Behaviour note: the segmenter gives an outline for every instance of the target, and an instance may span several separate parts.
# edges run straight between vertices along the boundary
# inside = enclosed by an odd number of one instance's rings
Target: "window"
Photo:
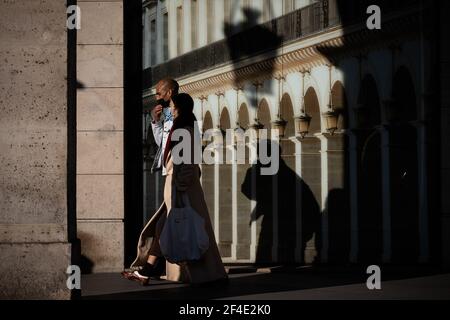
[[[181,55],[183,52],[182,34],[183,26],[183,11],[181,6],[177,8],[177,51],[178,55]]]
[[[197,48],[198,44],[198,4],[197,0],[191,0],[191,45],[192,49],[193,49]]]

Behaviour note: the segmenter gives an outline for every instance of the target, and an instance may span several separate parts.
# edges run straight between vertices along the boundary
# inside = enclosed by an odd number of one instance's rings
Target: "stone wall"
[[[450,81],[450,44],[448,40],[450,35],[450,24],[447,15],[450,10],[450,3],[443,1],[441,4],[441,17],[440,52],[441,62],[440,60],[441,80],[440,105],[441,109],[441,200],[442,211],[443,217],[442,226],[443,240],[442,238],[444,264],[450,267],[450,202],[449,198],[450,190],[450,142],[448,138],[450,135],[450,96],[447,88]]]
[[[0,133],[0,298],[69,299],[70,293],[66,286],[66,271],[71,259],[71,248],[67,238],[67,168],[67,41],[65,1],[26,0],[2,1],[0,8]]]
[[[115,272],[123,269],[124,259],[124,232],[123,221],[124,217],[123,114],[123,8],[122,1],[78,1],[81,11],[81,28],[77,34],[77,80],[79,84],[77,92],[77,204],[78,236],[81,241],[81,249],[84,272]]]

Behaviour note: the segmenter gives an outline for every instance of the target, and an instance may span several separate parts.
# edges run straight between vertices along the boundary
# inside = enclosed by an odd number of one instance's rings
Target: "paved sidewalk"
[[[208,300],[212,299],[253,300],[376,300],[382,299],[395,300],[450,300],[450,272],[445,272],[423,268],[417,269],[396,267],[392,268],[382,268],[381,282],[382,290],[367,290],[366,281],[369,276],[365,272],[365,268],[354,267],[350,268],[268,268],[236,267],[230,269],[230,284],[226,287],[194,288],[184,284],[176,284],[165,281],[152,281],[149,286],[142,287],[139,283],[124,279],[120,274],[104,274],[82,275],[82,299],[157,300]]]

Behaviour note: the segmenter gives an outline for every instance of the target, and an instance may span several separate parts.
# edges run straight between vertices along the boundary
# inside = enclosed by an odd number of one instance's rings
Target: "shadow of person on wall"
[[[278,171],[273,175],[261,175],[261,169],[270,165],[264,165],[259,161],[247,170],[245,178],[241,186],[241,191],[248,198],[257,202],[250,218],[250,224],[262,218],[259,234],[255,263],[262,264],[282,263],[288,265],[300,261],[304,262],[307,249],[312,247],[310,241],[315,241],[315,250],[318,251],[320,247],[320,208],[310,188],[286,163],[279,155],[276,159],[279,164]],[[281,156],[281,149],[278,143],[268,140],[267,144],[276,143]],[[274,213],[276,209],[277,215],[274,222]],[[300,242],[297,237],[301,237]]]
[[[348,192],[345,189],[337,188],[329,191],[326,202],[325,212],[328,216],[328,222],[329,228],[328,232],[329,236],[328,262],[332,264],[347,264],[350,252],[350,208]]]

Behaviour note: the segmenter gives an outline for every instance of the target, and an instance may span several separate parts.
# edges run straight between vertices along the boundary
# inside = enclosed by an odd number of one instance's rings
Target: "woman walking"
[[[140,236],[138,244],[138,254],[136,259],[130,267],[135,270],[131,276],[145,284],[153,277],[158,277],[165,267],[167,280],[184,282],[194,284],[227,281],[228,278],[224,268],[216,242],[200,180],[200,168],[194,161],[194,138],[194,126],[196,126],[196,119],[193,113],[193,100],[188,94],[182,93],[172,97],[170,106],[174,121],[173,126],[169,135],[163,158],[163,162],[167,173],[164,190],[164,202],[145,227]],[[172,264],[164,260],[159,241],[161,233],[168,215],[174,206],[173,199],[180,199],[183,194],[187,195],[191,206],[205,221],[205,228],[209,238],[209,247],[200,260],[177,264]],[[190,141],[190,151],[191,157],[190,161],[183,161],[179,164],[174,164],[172,151],[179,142],[172,139],[174,132],[179,129],[189,133]],[[176,197],[171,194],[175,189]]]

